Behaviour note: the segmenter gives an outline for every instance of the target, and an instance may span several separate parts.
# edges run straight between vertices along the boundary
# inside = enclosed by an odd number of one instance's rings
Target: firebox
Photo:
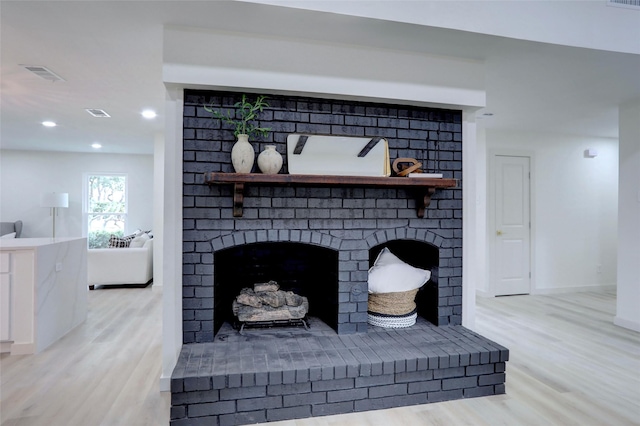
[[[254,284],[275,281],[279,284],[281,290],[293,292],[309,300],[309,315],[317,317],[331,327],[337,330],[338,300],[338,251],[309,244],[285,242],[264,242],[237,246],[218,251],[214,255],[214,262],[217,266],[214,275],[214,333],[217,333],[224,322],[234,320],[230,304],[243,288],[253,288]]]

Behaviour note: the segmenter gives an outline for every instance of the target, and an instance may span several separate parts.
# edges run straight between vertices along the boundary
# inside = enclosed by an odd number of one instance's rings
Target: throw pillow
[[[414,267],[404,262],[392,253],[385,247],[376,260],[373,267],[369,269],[368,282],[368,289],[369,293],[380,293],[401,292],[418,289],[428,281],[431,275],[430,271]]]
[[[138,228],[138,229],[135,230],[133,234],[136,237],[138,237],[144,234],[146,234],[151,238],[153,238],[153,235],[152,230],[144,231]]]
[[[120,238],[117,236],[112,234],[110,237],[108,247],[111,248],[124,248],[129,247],[131,242],[135,237],[135,235],[131,235]]]
[[[12,232],[14,233],[10,233],[0,236],[1,239],[11,239],[15,238],[16,234],[16,232]]]
[[[385,266],[395,264],[406,264],[396,256],[386,247],[384,247],[377,257],[375,263],[374,261],[374,266]]]
[[[142,233],[141,235],[136,237],[132,240],[131,241],[129,247],[132,248],[139,248],[144,246],[145,242],[149,240],[150,238],[146,233]]]

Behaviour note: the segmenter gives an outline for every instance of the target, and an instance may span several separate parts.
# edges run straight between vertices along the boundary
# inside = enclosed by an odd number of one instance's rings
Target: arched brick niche
[[[425,269],[431,271],[431,278],[418,292],[416,299],[417,310],[418,314],[436,325],[438,314],[438,279],[439,249],[431,244],[419,241],[402,239],[404,240],[392,240],[373,247],[369,251],[369,265],[373,266],[375,261],[383,248],[387,248],[395,255],[407,264],[421,269]]]
[[[374,232],[367,240],[369,252],[369,266],[373,265],[382,248],[387,247],[403,261],[415,267],[431,270],[431,277],[427,284],[420,290],[416,298],[418,314],[436,325],[461,325],[461,297],[462,293],[461,270],[462,262],[458,239],[444,238],[436,232],[422,229],[396,228]]]
[[[342,243],[341,239],[326,233],[312,231],[290,230],[252,230],[239,231],[211,240],[213,252],[213,314],[209,314],[213,319],[213,335],[217,332],[224,322],[232,320],[231,303],[243,287],[249,287],[258,282],[277,281],[283,290],[292,291],[309,298],[310,306],[310,315],[317,317],[338,331],[339,279],[339,249]]]
[[[214,275],[214,333],[216,333],[224,322],[233,320],[231,309],[232,300],[240,293],[242,288],[252,288],[255,283],[267,282],[271,280],[278,282],[281,290],[290,291],[309,298],[309,315],[319,318],[337,331],[338,313],[338,251],[317,245],[297,242],[260,242],[240,245],[218,251],[214,255],[215,270]]]

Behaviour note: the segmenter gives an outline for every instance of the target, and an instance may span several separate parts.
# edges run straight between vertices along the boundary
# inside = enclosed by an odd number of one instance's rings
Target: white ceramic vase
[[[231,157],[233,166],[236,173],[250,173],[253,167],[255,156],[255,150],[248,140],[248,135],[244,134],[240,134],[236,137],[239,138],[232,148]]]
[[[281,154],[276,150],[276,145],[266,145],[265,150],[260,153],[257,160],[259,168],[263,174],[278,174],[281,168],[283,163],[283,159]]]

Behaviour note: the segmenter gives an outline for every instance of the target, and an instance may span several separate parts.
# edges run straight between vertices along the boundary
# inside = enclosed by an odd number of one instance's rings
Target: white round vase
[[[244,134],[240,134],[236,137],[239,138],[232,148],[231,155],[232,163],[236,173],[250,173],[253,167],[255,156],[255,151],[252,145],[248,141],[248,135]]]
[[[260,153],[257,160],[259,168],[263,174],[278,174],[282,166],[283,162],[282,156],[276,149],[276,145],[266,145],[265,150]]]

